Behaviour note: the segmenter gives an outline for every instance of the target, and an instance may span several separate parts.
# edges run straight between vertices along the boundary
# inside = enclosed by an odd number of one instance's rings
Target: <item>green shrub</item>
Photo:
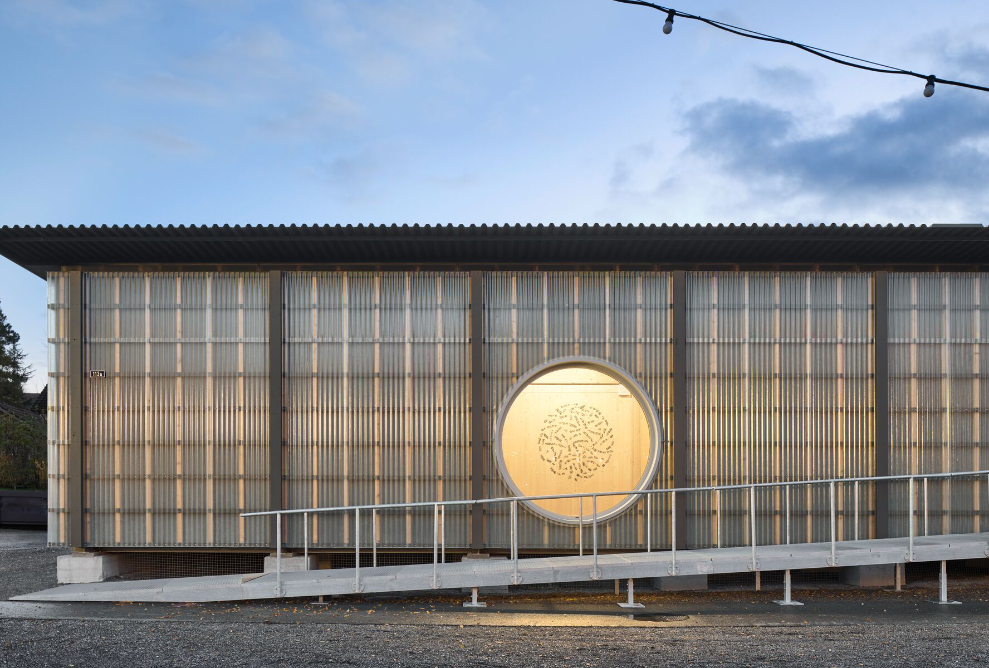
[[[46,439],[46,426],[42,420],[24,419],[0,414],[0,489],[16,489],[43,490],[47,488]]]

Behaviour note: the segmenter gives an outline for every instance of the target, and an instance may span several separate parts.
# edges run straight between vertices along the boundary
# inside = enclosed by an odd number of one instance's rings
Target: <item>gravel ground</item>
[[[241,606],[120,606],[112,604],[81,604],[77,607],[47,606],[48,620],[17,603],[0,603],[0,666],[98,666],[102,668],[168,666],[390,665],[413,666],[700,666],[723,665],[788,666],[971,666],[989,661],[989,588],[984,582],[958,592],[967,602],[961,606],[930,605],[932,590],[894,593],[845,589],[804,593],[808,606],[782,612],[768,601],[779,593],[723,592],[642,595],[651,608],[673,612],[678,605],[688,615],[669,615],[670,622],[614,628],[577,624],[573,610],[595,611],[589,597],[569,596],[543,617],[540,608],[554,606],[541,597],[513,597],[520,607],[513,611],[505,601],[494,604],[501,626],[449,624],[436,618],[457,619],[443,610],[459,603],[428,601],[381,602],[340,599],[324,609],[301,602],[257,603]],[[54,557],[66,551],[46,548],[42,533],[0,529],[0,600],[54,585]],[[614,602],[598,594],[600,609],[614,610]],[[428,608],[434,610],[431,623],[421,623]]]
[[[708,666],[712,665],[813,666],[969,666],[989,660],[987,627],[953,624],[749,628],[605,629],[379,626],[321,625],[248,625],[136,622],[0,620],[0,666],[100,666],[105,668],[142,666],[313,666],[318,665],[489,666]]]
[[[47,547],[45,531],[0,528],[0,600],[8,600],[10,597],[56,586],[55,560],[57,555],[68,554],[68,550]]]

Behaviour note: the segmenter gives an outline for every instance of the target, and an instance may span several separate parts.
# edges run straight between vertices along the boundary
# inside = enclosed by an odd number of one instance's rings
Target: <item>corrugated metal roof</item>
[[[754,265],[803,264],[884,265],[989,265],[989,228],[981,226],[854,226],[832,225],[717,225],[689,226],[616,225],[390,226],[180,226],[0,227],[0,254],[40,275],[52,268],[66,266],[124,264],[134,265],[259,264],[294,265],[298,264],[349,265],[363,264],[532,265],[568,264],[675,265],[720,264]]]

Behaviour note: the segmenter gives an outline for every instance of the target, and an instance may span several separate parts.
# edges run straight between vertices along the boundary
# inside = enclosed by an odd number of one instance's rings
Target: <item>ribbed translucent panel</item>
[[[894,475],[989,469],[989,383],[983,379],[989,378],[989,273],[901,273],[889,275],[890,324],[889,331],[890,358],[891,468]],[[915,484],[915,532],[925,534],[925,515],[928,533],[986,531],[989,526],[989,505],[985,480],[960,479],[951,481],[929,481],[926,507],[922,482]],[[908,534],[908,483],[892,484],[891,531],[894,536]]]
[[[267,546],[267,520],[239,518],[241,512],[268,510],[268,279],[266,273],[84,273],[84,400],[86,405],[84,456],[87,478],[84,492],[87,502],[86,545],[99,546]],[[105,377],[91,377],[89,371],[105,371]]]
[[[70,431],[68,393],[69,339],[68,323],[69,285],[68,273],[48,273],[47,325],[48,333],[48,419],[47,423],[48,457],[47,467],[48,489],[48,542],[53,545],[66,545],[68,538],[68,461]]]
[[[470,499],[470,363],[468,274],[464,273],[396,272],[313,273],[293,272],[284,274],[284,447],[286,508]],[[433,509],[379,511],[373,528],[370,510],[361,516],[361,544],[368,547],[375,538],[381,547],[432,547]],[[324,547],[352,546],[355,538],[353,516],[323,514],[309,519],[309,544]],[[445,520],[446,546],[469,545],[469,509],[447,509]],[[303,517],[288,518],[288,545],[303,545]]]
[[[688,485],[705,486],[874,475],[874,324],[871,274],[859,273],[723,273],[687,273],[687,344],[689,429]],[[716,493],[691,494],[688,498],[689,546],[708,546],[720,543],[725,546],[749,544],[749,492],[722,492],[720,523]],[[828,488],[823,486],[793,492],[790,499],[790,537],[793,542],[826,540],[830,531]],[[761,543],[781,543],[786,541],[786,492],[775,488],[756,493],[757,540]],[[856,524],[854,485],[835,489],[839,537],[853,538]],[[873,536],[875,488],[862,485],[858,491],[860,537]]]
[[[598,358],[617,364],[637,380],[646,390],[658,410],[663,426],[663,459],[655,483],[656,487],[672,486],[671,449],[669,445],[671,406],[672,334],[671,274],[654,272],[492,272],[485,275],[485,396],[487,415],[485,497],[512,496],[499,474],[492,443],[495,421],[511,385],[533,368],[552,359],[578,355]],[[578,528],[550,522],[520,505],[518,522],[521,548],[575,548],[578,543]],[[602,526],[598,544],[606,548],[644,546],[646,507],[644,500]],[[486,508],[486,545],[506,548],[510,539],[509,509],[507,505]],[[654,501],[652,535],[654,547],[670,544],[668,499]],[[583,539],[590,541],[588,528]]]

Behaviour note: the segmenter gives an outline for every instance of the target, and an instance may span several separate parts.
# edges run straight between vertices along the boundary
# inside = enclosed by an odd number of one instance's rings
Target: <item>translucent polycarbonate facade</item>
[[[466,273],[289,272],[283,275],[284,327],[284,414],[285,508],[303,508],[366,504],[421,502],[470,498],[470,392],[469,287]],[[369,546],[374,535],[381,547],[432,547],[434,509],[382,510],[374,518],[369,511],[361,519],[361,545]],[[353,515],[334,514],[309,518],[309,544],[323,548],[353,545],[355,534]],[[446,545],[453,547],[469,545],[469,508],[450,508],[444,519]],[[303,516],[288,518],[288,544],[301,546],[304,537]]]
[[[84,440],[86,544],[97,546],[235,546],[268,545],[268,531],[265,519],[242,519],[239,513],[268,509],[268,278],[266,273],[87,273],[83,275]]]
[[[48,411],[47,415],[48,451],[47,473],[48,489],[48,542],[54,545],[64,545],[68,543],[68,517],[70,512],[79,512],[78,508],[70,509],[68,499],[70,433],[68,393],[69,373],[69,327],[68,323],[69,287],[69,278],[67,273],[49,273],[48,280],[47,315],[48,343]]]
[[[687,273],[687,346],[689,435],[687,472],[689,487],[875,475],[874,404],[874,326],[872,276],[866,273],[720,273]],[[789,498],[793,542],[823,541],[830,531],[827,487],[797,491]],[[718,498],[713,492],[688,495],[689,546],[706,546],[718,544]],[[721,545],[749,544],[749,491],[724,491],[721,501]],[[784,490],[775,488],[756,493],[757,538],[761,542],[782,542],[786,539]],[[854,535],[855,488],[849,484],[836,490],[838,532],[849,539]],[[866,538],[874,507],[873,488],[859,488],[860,536]]]
[[[974,273],[906,273],[889,275],[890,340],[891,469],[894,474],[916,474],[983,469],[989,467],[989,349],[989,275]],[[915,529],[918,534],[985,531],[989,523],[986,479],[946,481],[929,481],[925,504],[924,485],[919,480],[914,487]],[[893,535],[903,535],[908,531],[909,483],[897,483],[892,487],[891,520]]]
[[[491,443],[501,404],[512,385],[534,367],[558,357],[581,356],[598,358],[617,365],[642,385],[657,408],[663,425],[662,445],[664,456],[654,485],[661,487],[672,486],[669,437],[671,429],[672,319],[671,274],[658,272],[491,272],[484,275],[484,347],[487,444]],[[567,547],[577,547],[578,528],[557,524],[520,507],[518,523],[521,546],[532,549]],[[643,500],[603,526],[599,539],[601,546],[609,548],[642,546],[646,537],[646,505]],[[505,505],[486,508],[486,546],[507,547],[510,535],[509,508]],[[510,490],[499,477],[493,447],[486,447],[484,492],[486,497],[510,497]],[[656,546],[670,543],[668,500],[657,500],[653,507],[652,537]],[[583,538],[590,541],[588,529]]]
[[[876,356],[887,345],[891,474],[989,469],[989,332],[989,273],[685,271],[674,302],[674,272],[659,271],[419,271],[268,271],[255,267],[242,272],[51,272],[48,277],[48,428],[49,542],[70,546],[81,516],[83,546],[121,548],[271,548],[271,521],[239,515],[272,507],[272,430],[281,431],[281,500],[284,509],[471,499],[473,475],[482,478],[482,498],[511,496],[496,461],[495,426],[511,387],[541,363],[577,356],[609,363],[640,385],[659,415],[662,454],[655,477],[648,467],[646,488],[672,488],[676,442],[680,443],[687,486],[712,486],[876,475],[886,424],[876,424],[886,379],[876,379]],[[749,544],[749,514],[755,512],[758,543],[821,541],[830,537],[829,487],[757,491],[754,509],[748,491],[686,494],[687,547]],[[356,540],[385,549],[432,549],[433,509],[362,511],[360,527],[344,514],[287,518],[282,532],[286,548],[352,548]],[[984,479],[913,485],[915,533],[985,531],[989,521],[989,490]],[[639,500],[602,524],[597,543],[604,549],[669,548],[673,532],[670,496],[649,503]],[[843,539],[876,536],[877,486],[870,484],[835,486],[836,525]],[[577,549],[578,529],[519,507],[520,547],[531,552]],[[494,549],[509,547],[509,505],[484,508],[480,545]],[[475,544],[469,508],[450,509],[443,518],[445,546],[461,550]],[[889,496],[890,535],[907,535],[908,484],[892,483]],[[80,411],[73,415],[70,359],[82,362]],[[81,287],[82,310],[71,313],[70,284]],[[685,413],[674,416],[674,386],[685,396]],[[686,442],[674,440],[675,417],[686,424]],[[481,339],[471,340],[472,313],[481,317]],[[472,434],[472,408],[482,412],[483,430]],[[481,303],[471,304],[472,279],[480,281]],[[75,440],[72,418],[82,420],[81,438]],[[81,465],[69,455],[81,439]],[[484,366],[471,368],[476,353]]]

